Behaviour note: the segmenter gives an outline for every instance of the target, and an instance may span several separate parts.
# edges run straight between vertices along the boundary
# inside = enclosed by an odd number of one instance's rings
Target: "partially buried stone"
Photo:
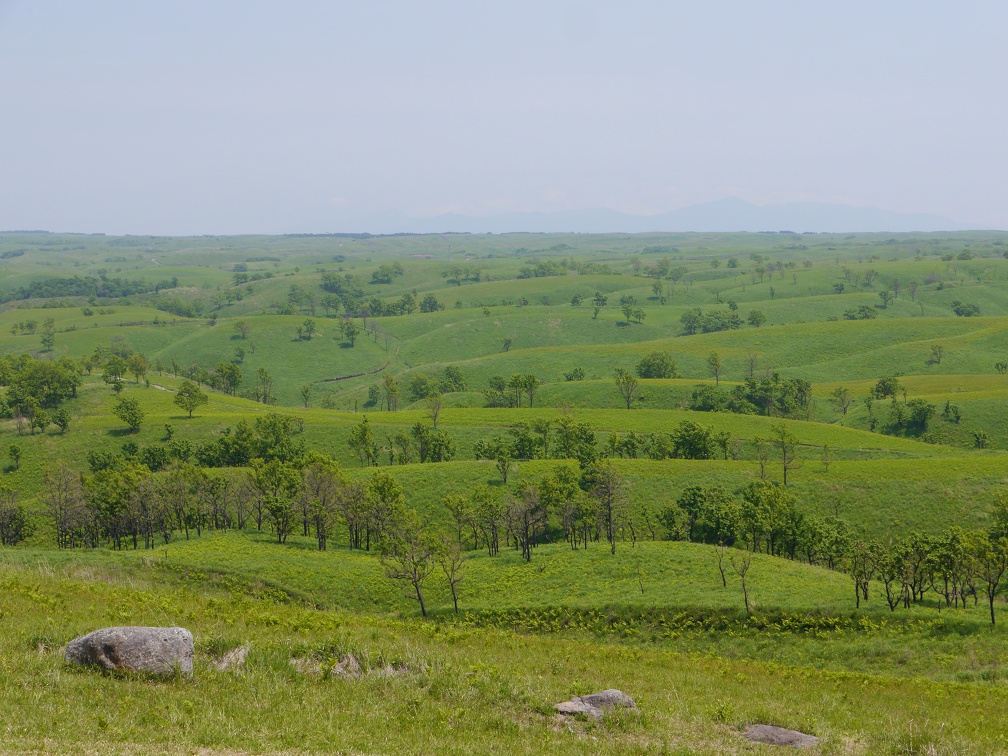
[[[582,696],[574,696],[571,700],[555,704],[555,708],[560,714],[570,716],[580,714],[584,714],[600,720],[606,710],[615,707],[622,707],[632,709],[636,709],[635,703],[631,697],[616,689],[608,689],[598,693]]]
[[[799,748],[812,747],[818,743],[818,738],[812,735],[777,726],[761,724],[753,724],[748,726],[742,736],[750,740],[766,744],[789,746]]]
[[[127,626],[100,629],[72,641],[66,646],[65,657],[66,662],[87,666],[97,666],[109,671],[124,671],[141,672],[164,676],[174,674],[176,670],[187,676],[192,676],[194,647],[192,634],[187,630],[178,627],[168,628]]]

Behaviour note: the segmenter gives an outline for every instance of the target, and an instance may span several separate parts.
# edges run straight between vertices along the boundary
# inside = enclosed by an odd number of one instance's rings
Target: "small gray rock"
[[[192,676],[194,646],[192,633],[182,628],[133,627],[127,626],[100,629],[72,641],[66,646],[65,661],[85,666],[97,666],[110,671],[115,670],[150,673],[157,675],[171,675],[177,670],[188,676]]]
[[[820,741],[817,737],[797,731],[777,726],[761,724],[750,724],[742,736],[755,742],[767,744],[789,746],[799,748],[813,747]]]
[[[332,670],[332,674],[338,677],[348,679],[359,679],[361,674],[361,668],[359,662],[353,654],[347,653]]]
[[[598,693],[582,696],[574,696],[571,700],[554,705],[559,714],[570,716],[581,714],[585,714],[596,719],[602,719],[605,710],[615,707],[622,707],[636,710],[636,705],[631,697],[616,689],[608,689]]]
[[[246,644],[235,648],[226,653],[214,664],[215,670],[222,671],[243,666],[247,657],[251,643]]]

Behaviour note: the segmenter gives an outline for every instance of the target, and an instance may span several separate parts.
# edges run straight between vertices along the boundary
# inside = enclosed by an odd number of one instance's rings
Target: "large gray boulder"
[[[819,742],[818,737],[801,732],[777,726],[761,724],[750,724],[742,736],[752,741],[766,744],[788,746],[799,748],[806,748],[814,746]]]
[[[598,693],[582,696],[574,696],[571,700],[555,704],[555,709],[562,715],[572,716],[579,714],[584,714],[601,720],[605,711],[614,707],[620,707],[632,709],[637,709],[635,703],[631,697],[616,689],[608,689]]]
[[[172,675],[177,670],[187,676],[192,676],[194,646],[192,634],[187,630],[177,627],[167,628],[126,626],[100,629],[72,641],[66,646],[65,657],[66,662],[87,666],[98,666],[107,671],[115,670],[148,673],[156,675]]]

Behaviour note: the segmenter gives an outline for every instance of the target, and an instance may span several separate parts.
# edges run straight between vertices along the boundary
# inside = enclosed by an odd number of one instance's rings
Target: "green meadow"
[[[484,752],[768,753],[740,738],[747,723],[775,723],[818,735],[818,753],[1008,753],[1006,580],[994,586],[992,626],[985,581],[970,550],[941,551],[1002,527],[1008,478],[1008,234],[773,234],[469,234],[166,238],[34,233],[0,233],[0,662],[6,752],[314,753]],[[373,504],[388,479],[404,526],[462,554],[455,591],[441,565],[430,561],[421,615],[414,585],[390,576],[397,522],[369,524],[367,548],[359,548],[346,512],[333,504],[326,550],[302,507],[301,471],[319,459],[331,461],[344,493],[361,490]],[[163,680],[69,668],[60,649],[78,634],[117,624],[183,625],[196,636],[196,676]],[[185,508],[202,496],[197,479],[229,481],[226,524],[212,525],[205,512],[182,514],[136,548],[125,523],[136,502],[158,498],[181,468],[192,471]],[[572,480],[571,502],[595,501],[597,469],[616,476],[619,516],[609,540],[604,508],[584,515],[551,503],[524,545],[516,510],[523,497],[547,497],[552,481]],[[560,718],[552,704],[609,687],[634,696],[639,712],[610,712],[601,720]],[[885,600],[907,575],[885,561],[914,538],[930,544],[930,584],[904,601]],[[253,515],[255,465],[277,463],[291,472],[287,499],[290,508]],[[40,364],[76,370],[80,380],[59,400],[26,401],[22,372]],[[53,475],[61,469],[80,484],[82,521],[68,549],[53,507]],[[780,493],[790,520],[764,542],[748,507],[760,487]],[[855,603],[856,544],[874,545],[880,556]],[[500,501],[498,554],[489,548],[477,505]],[[213,456],[246,433],[263,464]],[[688,496],[699,489],[729,508],[690,518]],[[246,665],[222,672],[213,667],[227,651],[250,643]],[[658,352],[675,366],[660,378],[642,374],[642,361]],[[334,668],[349,653],[362,665],[360,678],[342,678]],[[175,398],[191,382],[206,399],[188,411]],[[449,449],[439,461],[420,461],[433,434]],[[110,365],[141,357],[142,372],[109,376]],[[134,428],[115,411],[125,400],[141,414]],[[563,452],[562,432],[579,431],[579,452]],[[814,527],[835,536],[836,548],[808,540]],[[614,378],[622,370],[635,381],[629,402]],[[110,479],[129,487],[114,514]],[[735,518],[728,535],[714,526],[721,515]]]

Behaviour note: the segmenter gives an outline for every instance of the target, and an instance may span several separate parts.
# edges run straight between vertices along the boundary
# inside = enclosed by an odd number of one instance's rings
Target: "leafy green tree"
[[[531,561],[531,550],[539,535],[545,528],[547,520],[546,508],[536,486],[529,484],[525,484],[517,488],[513,495],[509,496],[506,517],[509,531],[521,549],[522,557],[527,563]]]
[[[451,591],[455,613],[459,613],[458,602],[458,587],[464,577],[464,570],[466,559],[466,553],[459,540],[446,535],[442,537],[440,545],[437,551],[437,563],[441,568]]]
[[[753,327],[760,327],[766,323],[766,315],[761,310],[753,310],[749,312],[747,320],[749,325]]]
[[[411,398],[415,401],[425,399],[435,393],[438,393],[438,384],[431,376],[424,373],[415,373],[409,378],[408,390]]]
[[[8,450],[9,456],[13,465],[16,470],[19,469],[20,463],[22,456],[22,449],[20,445],[16,444],[11,444]]]
[[[860,609],[862,597],[868,602],[868,588],[878,571],[879,563],[882,559],[882,552],[877,543],[867,543],[859,538],[851,543],[847,558],[847,572],[854,580],[854,593],[855,607]]]
[[[310,401],[313,389],[312,385],[309,383],[305,383],[302,387],[300,391],[300,395],[304,408],[309,408]]]
[[[593,299],[593,319],[597,319],[598,316],[602,308],[606,306],[608,297],[599,292],[595,292]]]
[[[723,362],[718,352],[712,351],[706,360],[707,365],[709,370],[715,378],[716,383],[716,387],[719,386],[720,377],[723,371]]]
[[[466,382],[461,370],[458,366],[452,365],[448,365],[444,369],[440,378],[437,383],[437,390],[443,394],[449,393],[462,392],[466,390]]]
[[[125,397],[119,397],[113,406],[112,411],[114,415],[125,423],[130,429],[134,433],[138,432],[145,416],[145,414],[141,408],[139,403],[136,399]]]
[[[403,488],[390,474],[378,468],[374,473],[368,483],[367,491],[368,499],[368,546],[372,537],[379,542],[397,525],[401,523],[405,514]]]
[[[123,358],[117,355],[111,355],[105,364],[102,376],[104,382],[114,385],[120,381],[127,370],[127,363]]]
[[[751,614],[748,587],[748,574],[751,568],[752,560],[752,555],[747,552],[740,552],[729,557],[729,561],[733,569],[740,578],[740,582],[743,592],[745,610],[748,617]]]
[[[377,445],[366,415],[364,415],[361,422],[352,429],[348,441],[349,446],[358,456],[361,466],[377,464]]]
[[[335,524],[341,500],[349,491],[348,482],[338,464],[332,458],[314,452],[310,457],[310,461],[302,468],[298,498],[301,508],[305,535],[309,534],[310,527],[314,527],[319,551],[326,551],[330,532]]]
[[[52,412],[52,421],[60,430],[61,435],[65,433],[69,426],[71,421],[71,413],[64,407],[60,407]]]
[[[260,367],[257,372],[258,386],[258,397],[260,402],[264,404],[269,404],[273,402],[275,398],[272,391],[273,379],[271,375],[264,367]]]
[[[789,470],[801,468],[802,461],[798,451],[798,439],[784,423],[777,423],[771,426],[771,440],[782,463],[783,473],[783,484],[787,486],[787,478]]]
[[[0,488],[0,546],[13,546],[30,537],[34,530],[33,523],[24,506],[17,504],[14,492],[6,488]]]
[[[420,309],[421,313],[430,313],[445,309],[445,305],[438,301],[434,294],[428,293],[423,298],[420,303]]]
[[[981,532],[976,539],[971,555],[978,569],[980,577],[984,580],[986,593],[988,599],[991,625],[995,625],[994,603],[998,587],[1008,567],[1008,538],[1002,537],[993,538],[986,533]]]
[[[285,541],[293,521],[294,513],[292,502],[298,491],[300,480],[297,469],[294,464],[275,458],[267,461],[261,458],[255,458],[251,462],[246,478],[253,496],[253,515],[258,531],[262,529],[263,522],[268,521],[273,527],[280,543]]]
[[[628,513],[625,492],[625,482],[610,459],[591,466],[583,472],[580,487],[589,493],[596,503],[601,525],[611,549],[611,554],[616,554],[616,537],[618,532],[627,522]]]
[[[618,390],[625,403],[628,410],[632,407],[633,403],[639,399],[639,385],[636,377],[632,374],[622,368],[617,368],[615,372],[615,382]]]
[[[683,459],[711,459],[715,456],[717,444],[712,428],[702,426],[690,420],[683,420],[672,431],[671,436],[675,457]]]
[[[908,424],[915,432],[922,433],[927,429],[928,424],[933,417],[936,411],[935,405],[921,398],[916,398],[906,403],[906,407],[908,414]]]
[[[454,440],[443,430],[435,430],[419,421],[412,427],[411,431],[421,463],[432,462],[449,462],[456,452]]]
[[[528,396],[529,402],[529,407],[533,407],[533,401],[534,397],[542,383],[540,379],[533,374],[526,374],[521,377],[521,387],[523,392]]]
[[[175,405],[188,412],[190,419],[194,410],[198,407],[208,403],[209,397],[195,384],[185,379],[180,385],[173,400]]]
[[[138,352],[132,354],[127,360],[127,365],[129,372],[135,376],[135,381],[138,385],[140,379],[145,377],[148,374],[150,366],[149,359],[143,354]]]
[[[597,440],[594,432],[588,422],[579,422],[568,412],[563,412],[555,419],[554,448],[554,456],[563,459],[577,459],[583,468],[591,464],[597,459]]]
[[[241,368],[233,362],[220,362],[215,370],[221,381],[221,387],[226,394],[230,394],[236,396],[243,379]]]
[[[417,600],[423,617],[427,616],[423,593],[425,583],[437,565],[436,558],[436,546],[431,537],[421,525],[418,515],[411,511],[402,516],[393,526],[382,541],[381,549],[383,566],[387,577],[403,585],[407,589],[406,596]]]
[[[294,509],[292,500],[287,496],[282,495],[276,496],[268,494],[264,503],[266,511],[279,543],[285,543],[294,521]]]
[[[474,448],[474,456],[478,459],[493,460],[501,475],[505,486],[510,475],[516,464],[517,453],[514,444],[501,436],[496,436],[490,439],[479,439]]]
[[[636,370],[638,376],[642,378],[678,378],[677,366],[672,354],[666,351],[655,351],[642,358],[638,364]]]
[[[831,395],[830,402],[845,416],[853,401],[849,391],[846,387],[841,386],[834,389]]]
[[[891,397],[895,399],[899,393],[904,390],[902,385],[897,377],[893,376],[879,378],[872,390],[873,397],[880,400]]]
[[[32,435],[37,428],[40,432],[44,432],[46,427],[51,423],[49,412],[41,408],[36,411],[31,419],[32,431]]]
[[[443,403],[442,398],[440,393],[435,393],[426,397],[425,402],[427,409],[428,415],[431,419],[434,430],[437,430],[437,426]]]
[[[382,388],[384,392],[386,403],[387,411],[395,411],[398,405],[400,393],[398,384],[394,376],[389,373],[385,373],[383,377]]]
[[[344,335],[352,348],[355,344],[355,341],[360,332],[360,329],[353,320],[347,320],[345,324]]]

